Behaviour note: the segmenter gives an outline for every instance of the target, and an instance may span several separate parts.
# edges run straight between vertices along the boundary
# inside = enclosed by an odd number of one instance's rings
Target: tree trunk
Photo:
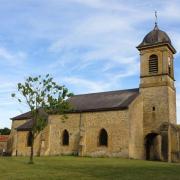
[[[30,157],[29,164],[33,164],[34,163],[33,159],[34,153],[34,135],[33,137],[31,147]]]

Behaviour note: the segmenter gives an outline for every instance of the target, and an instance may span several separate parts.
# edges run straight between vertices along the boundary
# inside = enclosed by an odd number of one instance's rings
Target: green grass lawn
[[[104,180],[107,179],[114,180],[112,179],[129,180],[180,180],[180,164],[174,163],[153,162],[149,161],[131,160],[116,158],[101,158],[75,157],[67,156],[61,157],[55,156],[57,157],[35,157],[35,164],[32,165],[27,163],[29,158],[19,157],[0,157],[0,180],[9,179],[39,179],[37,180],[46,179],[58,179],[74,180],[79,179],[83,180],[88,179],[100,179]]]

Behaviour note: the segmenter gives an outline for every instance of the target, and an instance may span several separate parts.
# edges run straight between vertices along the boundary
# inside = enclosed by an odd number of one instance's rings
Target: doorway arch
[[[161,156],[161,142],[160,135],[156,133],[150,133],[146,135],[145,138],[145,146],[146,160],[160,160]]]

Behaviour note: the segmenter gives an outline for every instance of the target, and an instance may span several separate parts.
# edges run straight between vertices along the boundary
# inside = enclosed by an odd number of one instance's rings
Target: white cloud
[[[13,66],[19,65],[22,64],[25,59],[26,59],[27,55],[27,54],[21,51],[17,52],[14,53],[3,47],[0,47],[0,62]]]
[[[5,82],[0,80],[0,92],[2,92],[6,91],[7,93],[7,91],[12,90],[12,89],[14,85],[12,82]]]
[[[84,92],[82,93],[87,92],[98,92],[106,90],[109,86],[109,84],[104,82],[97,82],[81,78],[77,77],[65,77],[67,78],[63,78],[63,81],[68,84],[73,85],[76,87],[76,91],[78,88],[78,91],[79,93]]]
[[[63,37],[56,41],[51,45],[50,50],[52,52],[59,53],[62,57],[50,66],[54,68],[57,66],[61,65],[65,66],[66,63],[69,63],[68,57],[71,53],[71,61],[77,57],[80,64],[81,69],[97,61],[104,61],[104,63],[108,63],[113,60],[114,62],[118,59],[119,63],[123,63],[123,60],[123,59],[127,60],[131,54],[135,51],[135,47],[137,44],[137,39],[131,34],[134,30],[133,27],[116,16],[106,16],[102,15],[98,16],[94,16],[87,19],[71,29],[74,29]],[[124,63],[128,63],[128,61],[124,62]],[[78,58],[77,56],[78,53]]]
[[[164,6],[162,11],[160,11],[159,15],[164,19],[173,21],[179,20],[180,16],[179,9],[180,9],[180,5],[179,1],[175,0],[171,0],[173,1],[168,1],[164,2]]]
[[[70,1],[72,4],[72,2],[81,4],[92,7],[96,8],[104,6],[103,5],[103,4],[101,0],[67,0]]]

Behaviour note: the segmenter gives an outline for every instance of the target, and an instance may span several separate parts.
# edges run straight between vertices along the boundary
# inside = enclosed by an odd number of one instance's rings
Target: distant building
[[[9,135],[0,135],[0,155],[6,155],[7,153],[7,144]]]
[[[70,101],[74,108],[73,112],[68,114],[68,119],[63,121],[60,115],[49,115],[48,120],[48,125],[39,136],[35,139],[35,155],[51,155],[74,154],[81,156],[110,156],[152,160],[175,161],[179,159],[180,153],[180,129],[176,122],[176,90],[174,84],[174,55],[176,51],[171,42],[169,36],[158,28],[156,23],[154,29],[145,36],[142,42],[137,48],[140,53],[140,83],[139,88],[133,89],[89,94],[77,95],[71,98]],[[32,120],[29,112],[12,118],[12,129],[10,137],[10,141],[9,151],[13,155],[29,155],[30,151]]]

